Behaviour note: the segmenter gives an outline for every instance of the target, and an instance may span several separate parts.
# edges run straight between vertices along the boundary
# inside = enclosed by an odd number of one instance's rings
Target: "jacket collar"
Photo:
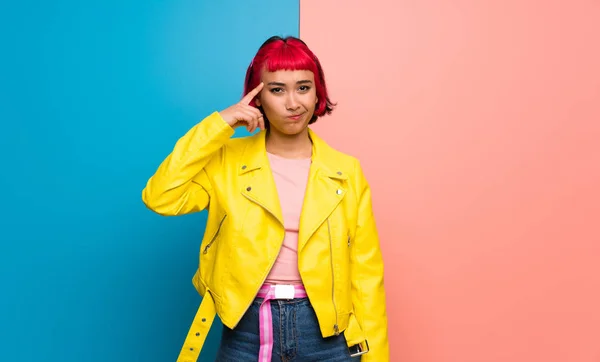
[[[308,128],[309,136],[312,141],[312,159],[300,222],[299,237],[299,250],[316,230],[327,218],[343,198],[347,190],[347,176],[339,167],[339,153],[332,148],[315,133],[312,129]],[[242,155],[241,162],[238,166],[238,175],[244,177],[243,187],[241,191],[244,196],[265,209],[283,225],[283,219],[277,190],[269,163],[265,145],[266,131],[263,130],[250,137]]]
[[[337,152],[333,149],[312,130],[308,127],[309,136],[312,141],[312,167],[318,169],[324,175],[334,179],[346,180],[347,176],[336,167],[336,163],[339,163],[339,157],[335,157]],[[266,131],[262,130],[249,138],[249,143],[244,151],[241,164],[238,170],[238,174],[241,175],[258,169],[269,168],[269,163],[266,151],[265,143],[266,139]]]

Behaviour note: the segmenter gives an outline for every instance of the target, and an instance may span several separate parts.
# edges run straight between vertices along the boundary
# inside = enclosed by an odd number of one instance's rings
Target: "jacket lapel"
[[[243,177],[241,193],[249,200],[260,206],[266,210],[283,225],[283,218],[279,199],[276,186],[268,160],[265,145],[265,131],[261,131],[252,137],[250,142],[244,151],[241,164],[239,166],[238,174]]]
[[[313,159],[310,171],[300,220],[299,233],[299,241],[298,250],[300,251],[319,227],[324,222],[343,199],[347,191],[345,180],[347,180],[347,176],[339,170],[335,168],[335,161],[333,153],[330,147],[313,132],[309,128],[309,134],[313,143]]]

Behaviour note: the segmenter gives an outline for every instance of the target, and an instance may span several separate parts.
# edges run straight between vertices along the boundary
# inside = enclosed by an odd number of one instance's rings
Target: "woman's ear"
[[[256,96],[254,100],[254,104],[258,107],[261,107],[261,103],[259,98],[259,94],[258,96]]]

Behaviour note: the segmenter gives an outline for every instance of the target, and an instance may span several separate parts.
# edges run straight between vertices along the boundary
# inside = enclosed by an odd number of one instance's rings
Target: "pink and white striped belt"
[[[259,308],[259,323],[260,339],[259,362],[270,362],[271,360],[273,345],[273,325],[270,300],[303,298],[307,297],[306,291],[302,285],[268,285],[266,284],[261,287],[256,297],[264,299]]]

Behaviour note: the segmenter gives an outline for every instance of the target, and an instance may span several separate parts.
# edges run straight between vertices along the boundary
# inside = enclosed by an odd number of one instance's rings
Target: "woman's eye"
[[[283,90],[283,88],[272,88],[270,91],[270,92],[275,93],[281,93]]]
[[[305,92],[309,90],[310,90],[310,86],[300,86],[299,89],[300,91]]]

